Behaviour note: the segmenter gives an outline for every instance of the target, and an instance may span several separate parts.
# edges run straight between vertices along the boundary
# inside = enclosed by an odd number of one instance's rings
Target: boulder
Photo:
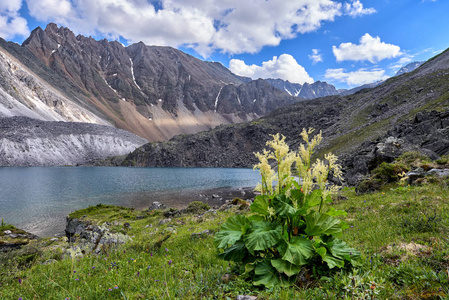
[[[166,209],[167,207],[167,206],[159,202],[156,201],[152,203],[148,210],[149,211],[160,209]]]

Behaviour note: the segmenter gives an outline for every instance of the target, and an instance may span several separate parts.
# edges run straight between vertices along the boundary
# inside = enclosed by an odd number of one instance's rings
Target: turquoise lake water
[[[197,197],[203,190],[222,188],[255,187],[260,178],[258,172],[248,169],[208,168],[143,168],[109,167],[0,167],[0,218],[9,223],[40,236],[48,236],[58,233],[62,233],[65,227],[65,218],[68,213],[83,208],[100,203],[133,207],[140,209],[146,208],[154,201],[159,201],[171,207],[182,207],[195,200],[204,200]],[[211,199],[209,204],[214,205],[218,200]]]

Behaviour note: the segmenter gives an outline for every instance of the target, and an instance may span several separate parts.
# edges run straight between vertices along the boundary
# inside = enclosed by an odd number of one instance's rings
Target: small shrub
[[[396,182],[399,181],[404,173],[409,171],[410,169],[405,165],[401,163],[395,163],[391,164],[384,162],[383,163],[379,165],[376,169],[373,170],[373,174],[375,178],[381,180],[386,183]]]
[[[382,185],[382,181],[378,179],[369,179],[361,182],[357,185],[356,190],[355,190],[358,195],[368,193],[374,192],[379,191]]]
[[[192,201],[188,206],[185,211],[187,213],[196,214],[200,214],[209,210],[210,208],[210,206],[200,201]]]
[[[429,162],[431,161],[429,157],[426,155],[424,155],[417,151],[413,151],[409,152],[405,152],[395,160],[397,161],[395,162],[405,164],[406,166],[417,167],[422,163]]]
[[[444,155],[440,157],[441,158],[435,161],[435,162],[440,165],[444,165],[449,164],[449,155]]]

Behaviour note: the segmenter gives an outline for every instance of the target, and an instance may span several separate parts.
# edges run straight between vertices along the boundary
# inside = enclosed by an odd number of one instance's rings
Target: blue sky
[[[326,81],[340,88],[349,88],[392,77],[400,67],[412,61],[427,60],[449,47],[449,27],[446,20],[449,10],[449,0],[235,0],[164,0],[158,1],[136,0],[0,0],[0,36],[8,40],[22,43],[33,29],[38,26],[44,28],[50,21],[68,27],[77,34],[120,41],[126,44],[142,41],[149,45],[166,45],[178,48],[201,59],[219,61],[235,73],[254,78],[279,78],[300,83],[318,81]]]

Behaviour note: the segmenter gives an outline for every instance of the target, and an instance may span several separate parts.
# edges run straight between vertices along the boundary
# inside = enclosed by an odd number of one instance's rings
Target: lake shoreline
[[[134,206],[120,205],[121,206],[132,208],[139,211],[147,210],[153,202],[159,202],[170,208],[179,209],[186,208],[192,201],[200,201],[207,204],[213,208],[217,208],[229,201],[238,198],[245,200],[250,200],[254,198],[256,194],[254,191],[255,187],[225,187],[223,188],[219,188],[195,190],[190,190],[173,193],[169,193],[163,196],[162,199],[157,197],[150,199],[144,204]],[[41,238],[56,236],[58,237],[65,236],[65,226],[61,225],[56,227],[52,230],[41,233],[40,228],[38,224],[31,224],[19,229],[22,229]],[[88,206],[81,208],[82,209],[87,208]],[[101,202],[94,205],[102,204]]]

